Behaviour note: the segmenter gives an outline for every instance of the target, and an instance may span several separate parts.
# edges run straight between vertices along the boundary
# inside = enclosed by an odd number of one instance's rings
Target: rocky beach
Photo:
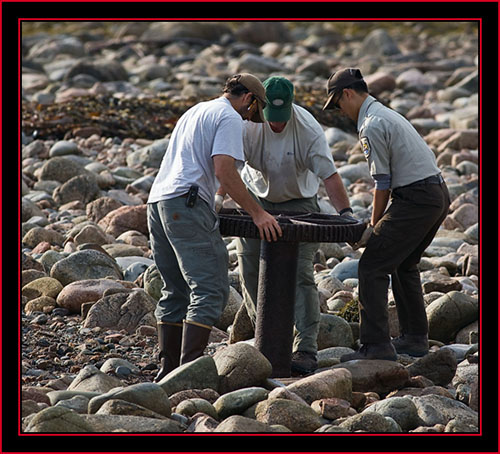
[[[481,412],[480,404],[479,159],[479,56],[477,23],[463,22],[26,22],[22,24],[21,271],[21,431],[32,433],[479,433]],[[340,356],[357,348],[359,330],[357,265],[361,254],[346,243],[321,243],[314,260],[315,279],[320,295],[319,369],[310,376],[271,378],[271,363],[254,347],[253,332],[242,303],[234,238],[224,237],[229,253],[230,299],[212,334],[204,356],[173,371],[157,384],[152,382],[158,367],[156,320],[153,313],[163,285],[152,259],[146,219],[146,199],[177,120],[193,104],[219,96],[227,76],[248,71],[263,80],[272,75],[282,75],[294,82],[297,104],[309,110],[322,126],[357,218],[369,221],[374,185],[352,121],[336,111],[322,111],[327,77],[341,67],[360,67],[372,95],[407,118],[431,147],[453,200],[448,215],[419,265],[429,325],[430,353],[420,359],[400,354],[397,361],[354,361],[340,364]],[[392,337],[400,335],[392,290],[388,294]],[[321,211],[335,215],[323,186],[319,193]],[[234,207],[234,202],[226,199],[225,207]]]

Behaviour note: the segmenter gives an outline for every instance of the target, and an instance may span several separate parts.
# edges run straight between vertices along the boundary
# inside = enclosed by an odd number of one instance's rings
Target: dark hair
[[[240,74],[228,78],[222,90],[224,94],[225,92],[238,97],[250,91],[249,89],[240,83],[239,84]]]

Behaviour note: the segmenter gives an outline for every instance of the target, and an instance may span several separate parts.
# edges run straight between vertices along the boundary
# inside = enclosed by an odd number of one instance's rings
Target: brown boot
[[[160,369],[153,382],[158,382],[172,370],[179,366],[181,350],[182,332],[182,324],[178,323],[160,323],[157,325],[158,335],[160,365]]]
[[[180,363],[181,365],[194,360],[202,356],[205,348],[207,346],[209,337],[212,327],[210,326],[184,320],[183,325],[182,343]]]

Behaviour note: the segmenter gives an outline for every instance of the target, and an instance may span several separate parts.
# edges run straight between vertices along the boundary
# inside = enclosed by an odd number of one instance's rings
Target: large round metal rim
[[[329,215],[321,213],[310,213],[290,211],[280,211],[268,210],[277,220],[282,230],[283,234],[279,241],[296,242],[358,242],[367,225],[355,219],[336,215]],[[243,210],[235,209],[222,209],[219,214],[221,235],[260,239],[260,234],[250,215]]]

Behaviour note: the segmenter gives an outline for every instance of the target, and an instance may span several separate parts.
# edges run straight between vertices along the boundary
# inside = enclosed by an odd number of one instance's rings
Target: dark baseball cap
[[[291,118],[292,104],[294,97],[294,88],[292,83],[284,77],[278,76],[272,76],[264,81],[263,84],[266,90],[266,106],[263,111],[265,120],[273,122],[286,122]]]
[[[363,77],[359,69],[355,68],[346,68],[336,72],[332,74],[328,80],[327,85],[327,94],[328,98],[322,110],[332,109],[334,107],[332,103],[334,96],[338,93],[343,89],[351,85],[356,82],[363,80]]]

